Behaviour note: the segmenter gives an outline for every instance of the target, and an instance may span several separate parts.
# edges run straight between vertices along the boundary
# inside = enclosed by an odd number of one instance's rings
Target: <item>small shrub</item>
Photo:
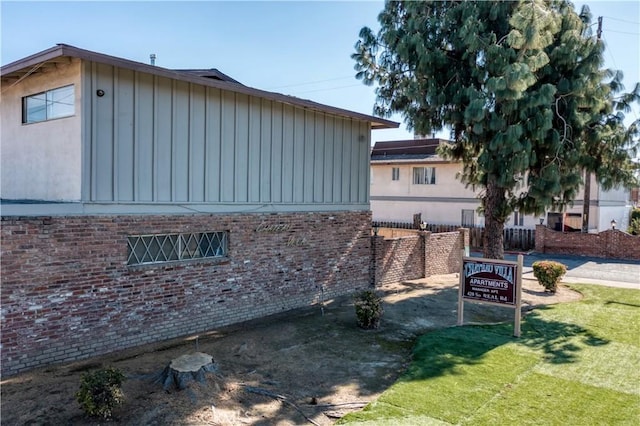
[[[354,302],[358,326],[364,329],[375,329],[379,327],[380,321],[384,311],[382,305],[382,300],[373,290],[366,290],[356,295]]]
[[[633,235],[640,235],[640,208],[635,208],[631,210],[630,220],[630,224],[627,232]]]
[[[111,368],[104,368],[91,372],[82,374],[80,389],[75,396],[82,409],[90,416],[107,419],[112,416],[112,410],[124,401],[124,395],[121,389],[122,383],[125,377],[121,370]]]
[[[533,272],[535,277],[540,285],[544,286],[547,291],[554,292],[556,291],[558,284],[566,272],[567,270],[566,266],[561,263],[553,261],[538,261],[533,263]]]

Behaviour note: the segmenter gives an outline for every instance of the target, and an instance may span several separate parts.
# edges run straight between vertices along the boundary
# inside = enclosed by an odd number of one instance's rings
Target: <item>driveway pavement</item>
[[[568,283],[576,283],[597,284],[606,285],[614,287],[620,287],[640,289],[640,262],[628,260],[608,259],[593,257],[538,253],[532,253],[524,255],[524,260],[523,277],[528,277],[533,278],[533,269],[531,265],[536,261],[541,260],[553,260],[567,265],[567,272],[562,281]],[[509,258],[515,259],[517,255],[509,255]]]
[[[524,254],[524,260],[523,277],[534,279],[532,269],[532,265],[535,261],[542,260],[554,260],[562,263],[567,266],[567,272],[562,281],[566,283],[586,283],[628,288],[640,289],[640,262],[623,260],[596,258],[592,257],[536,253]],[[516,260],[517,254],[505,254],[505,260]],[[480,256],[480,253],[473,253],[474,256]]]

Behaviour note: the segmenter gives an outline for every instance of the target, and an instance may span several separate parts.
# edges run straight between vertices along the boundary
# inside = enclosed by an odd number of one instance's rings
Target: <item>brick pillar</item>
[[[617,233],[621,232],[616,229],[611,229],[600,234],[604,236],[604,250],[606,258],[613,258],[618,257],[617,248],[618,236]]]
[[[545,243],[546,231],[547,229],[545,225],[543,225],[537,224],[535,230],[535,251],[539,253],[545,253]]]
[[[420,236],[422,237],[423,245],[423,251],[424,265],[423,278],[430,276],[429,269],[429,259],[428,253],[430,249],[431,231],[421,231]]]
[[[371,235],[371,251],[370,274],[370,286],[375,288],[380,281],[380,277],[382,273],[382,266],[384,255],[384,237],[377,235]]]
[[[465,256],[469,256],[470,254],[470,230],[467,228],[459,228],[458,231],[460,234],[462,241],[462,247],[460,248],[464,249],[465,255]]]

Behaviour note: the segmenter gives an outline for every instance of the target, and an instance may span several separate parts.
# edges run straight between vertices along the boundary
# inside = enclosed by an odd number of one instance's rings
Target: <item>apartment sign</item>
[[[523,256],[519,255],[516,262],[482,258],[466,257],[462,251],[458,305],[458,325],[464,325],[464,302],[490,304],[513,308],[515,312],[514,325],[514,336],[519,337],[521,332],[520,328],[521,314],[521,297]]]
[[[516,291],[517,263],[509,264],[491,262],[484,259],[474,260],[467,258],[463,263],[463,298],[478,301],[510,305],[516,305]]]

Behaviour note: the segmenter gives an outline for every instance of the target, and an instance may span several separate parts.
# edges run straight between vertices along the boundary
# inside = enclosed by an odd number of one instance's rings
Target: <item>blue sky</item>
[[[353,62],[350,57],[361,26],[378,28],[377,15],[383,7],[383,1],[233,1],[201,1],[179,2],[174,1],[108,2],[82,1],[54,2],[4,1],[0,1],[1,23],[1,61],[3,65],[61,43],[141,62],[149,63],[149,53],[157,54],[156,65],[168,68],[216,68],[247,85],[262,89],[288,94],[371,115],[375,97],[373,89],[354,79]],[[606,66],[624,71],[626,88],[631,88],[640,78],[640,1],[587,1],[594,17],[603,16],[603,39],[609,48],[605,54]],[[412,138],[402,125],[400,129],[373,132],[373,141]],[[629,115],[630,119],[640,118],[640,109],[636,108]],[[393,116],[393,120],[402,121],[401,116]],[[578,8],[585,2],[575,2]]]

